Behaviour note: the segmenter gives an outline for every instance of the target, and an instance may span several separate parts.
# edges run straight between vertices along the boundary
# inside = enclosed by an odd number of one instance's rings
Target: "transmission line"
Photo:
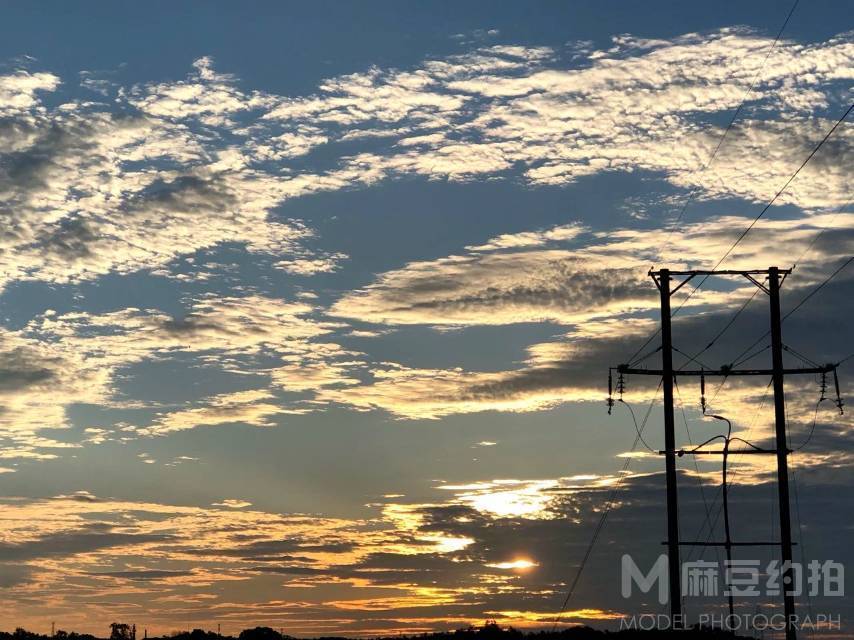
[[[737,238],[713,267],[712,272],[717,269],[748,234],[794,180],[802,170],[812,159],[840,125],[854,109],[854,103],[852,103],[843,115],[839,118],[806,158],[766,205]],[[706,274],[670,316],[675,316],[703,285],[712,274]]]
[[[852,262],[854,262],[854,256],[851,256],[840,266],[824,280],[815,287],[805,296],[788,312],[781,318],[781,323],[792,315],[848,266]],[[763,340],[771,333],[769,329],[734,358],[734,362],[738,360]],[[838,363],[840,364],[854,355],[854,353]]]
[[[854,109],[854,103],[852,103],[843,115],[839,118],[806,158],[751,222],[742,232],[716,263],[712,269],[713,272],[719,267],[748,234],[785,191],[803,169],[812,159],[840,125]],[[709,278],[711,274],[706,274],[692,289],[675,310],[671,312],[671,317],[677,315],[685,305],[690,300]],[[629,359],[631,363],[643,349],[645,349],[660,332],[660,328],[653,333]]]
[[[618,477],[612,487],[599,520],[579,566],[558,614],[555,619],[552,630],[554,633],[574,593],[584,569],[591,555],[592,551],[605,524],[614,503],[615,496],[627,474],[632,458],[628,456]],[[663,383],[663,378],[659,383],[655,394],[651,400],[644,417],[637,431],[636,437],[630,452],[634,452],[642,438],[642,434],[654,406]]]
[[[780,39],[799,3],[799,0],[795,0],[789,11],[774,40],[767,52],[743,97],[730,119],[705,165],[700,168],[698,174],[702,175],[712,164],[750,96],[751,96],[768,60],[775,49]],[[659,254],[659,260],[665,249],[669,246],[672,235],[679,226],[688,207],[694,200],[700,189],[696,184],[691,190],[676,219],[669,231],[662,246],[662,250]]]

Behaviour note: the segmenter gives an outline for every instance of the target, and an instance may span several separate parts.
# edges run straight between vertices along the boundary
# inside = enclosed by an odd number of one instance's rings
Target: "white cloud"
[[[271,417],[284,411],[284,407],[274,401],[272,394],[264,390],[251,390],[222,394],[205,399],[200,407],[171,412],[160,415],[151,426],[136,430],[140,435],[153,436],[160,436],[201,426],[213,426],[238,423],[259,427],[272,427]]]
[[[621,317],[658,308],[658,298],[646,271],[664,252],[673,267],[693,268],[714,263],[724,253],[747,225],[747,219],[726,215],[703,222],[683,225],[677,233],[656,229],[617,229],[593,233],[573,226],[556,228],[545,232],[526,232],[501,236],[481,245],[468,247],[469,253],[407,264],[402,268],[382,274],[372,284],[343,296],[330,309],[331,314],[376,324],[489,325],[547,321],[578,326],[593,320]],[[822,228],[846,229],[854,218],[849,212],[763,222],[763,232],[748,236],[724,265],[729,268],[759,264],[788,264],[803,250]],[[688,309],[715,301],[727,304],[732,295],[706,287],[690,300]],[[565,239],[578,239],[579,247],[572,249],[542,248],[542,244]],[[844,245],[826,255],[826,259],[846,254]]]
[[[177,257],[232,241],[253,251],[273,254],[293,269],[323,271],[325,256],[310,256],[297,245],[312,231],[295,221],[274,221],[270,212],[287,199],[407,175],[463,181],[488,177],[519,177],[534,184],[562,184],[601,172],[653,171],[680,188],[700,187],[700,197],[736,196],[762,202],[770,197],[828,128],[830,119],[813,115],[818,108],[832,115],[839,87],[854,76],[848,63],[854,53],[850,34],[811,44],[780,42],[762,73],[747,109],[711,171],[700,172],[721,131],[706,121],[733,111],[772,43],[743,30],[729,30],[652,42],[621,35],[607,52],[576,51],[568,62],[551,49],[505,45],[483,47],[404,70],[375,68],[326,80],[313,95],[288,97],[240,89],[234,77],[215,72],[210,58],[200,58],[186,79],[119,88],[114,99],[136,115],[117,115],[108,104],[71,102],[49,109],[40,102],[40,92],[53,91],[61,80],[48,72],[0,75],[0,106],[14,118],[0,133],[4,141],[0,188],[7,232],[0,241],[5,280],[32,279],[60,282],[93,279],[110,272],[162,269]],[[780,201],[810,208],[840,206],[850,195],[844,169],[851,163],[853,132],[843,126]],[[326,161],[295,166],[321,144],[329,148]],[[357,144],[367,136],[382,143],[369,151]]]
[[[60,84],[60,78],[53,74],[44,72],[31,74],[25,71],[20,71],[10,75],[0,75],[0,114],[7,115],[14,115],[21,112],[25,112],[38,105],[37,92],[47,92],[54,91]]]
[[[169,357],[170,353],[198,353],[198,362],[240,372],[250,372],[265,376],[267,370],[240,360],[265,355],[295,363],[309,359],[318,370],[324,366],[344,372],[347,367],[334,361],[346,362],[354,355],[333,343],[317,341],[340,325],[313,319],[314,307],[304,303],[291,302],[255,295],[240,297],[204,297],[195,301],[183,317],[172,317],[154,310],[127,309],[102,314],[46,312],[20,330],[0,333],[0,397],[5,409],[0,414],[0,435],[12,439],[6,450],[9,457],[57,457],[42,450],[63,446],[33,435],[41,429],[67,427],[66,407],[76,403],[122,406],[115,387],[117,374],[132,364]],[[240,422],[266,427],[274,414],[300,411],[274,398],[267,390],[256,390],[214,396],[184,410],[162,414],[151,427],[135,431],[137,435],[154,435],[206,425]],[[103,442],[110,433],[100,428],[89,428],[86,437],[91,442]],[[132,432],[121,437],[134,437]]]

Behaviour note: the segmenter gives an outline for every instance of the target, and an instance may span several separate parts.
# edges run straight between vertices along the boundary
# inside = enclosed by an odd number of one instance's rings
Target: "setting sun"
[[[485,565],[492,568],[504,569],[527,570],[539,566],[537,563],[528,559],[521,558],[515,560],[497,563],[489,563]]]

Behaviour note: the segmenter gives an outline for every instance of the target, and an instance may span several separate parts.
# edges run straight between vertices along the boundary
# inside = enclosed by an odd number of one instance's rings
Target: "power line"
[[[764,70],[765,65],[773,52],[799,3],[799,0],[795,0],[760,66],[736,109],[733,113],[724,131],[720,137],[706,164],[697,172],[701,175],[711,166],[747,101],[753,92],[756,85]],[[669,246],[672,235],[681,222],[686,210],[700,191],[700,187],[695,185],[691,190],[676,219],[669,231],[662,246],[662,250],[659,254],[659,260],[664,249]]]
[[[748,234],[794,180],[800,172],[812,159],[854,108],[853,102],[846,111],[836,122],[796,170],[744,230],[712,268],[713,272],[717,269]],[[707,281],[711,274],[706,274],[671,315],[675,316],[702,286]]]
[[[700,169],[699,174],[704,173],[714,161],[724,142],[754,89],[764,70],[766,63],[775,49],[799,3],[799,0],[795,0],[774,39],[742,99],[732,116],[706,164]],[[700,186],[695,186],[690,192],[675,221],[668,232],[662,247],[664,248],[669,246],[672,235],[681,222],[687,208],[693,201],[700,190]],[[658,330],[629,358],[630,363],[658,334]],[[660,260],[663,250],[657,255]]]
[[[769,381],[765,388],[765,391],[760,402],[760,406],[754,415],[745,435],[745,439],[749,439],[750,435],[755,427],[761,413],[765,406],[773,381]],[[708,536],[705,542],[709,542],[714,534],[715,528],[722,512],[722,506],[719,506],[713,521],[710,525]],[[739,468],[735,466],[730,474],[728,485],[730,487],[735,487],[734,481],[739,472]],[[720,485],[712,501],[712,509],[716,506],[718,499],[722,492]],[[699,539],[706,524],[702,523],[695,539]],[[693,555],[693,550],[697,547],[691,547],[686,561],[690,561]],[[732,453],[733,459],[737,458],[742,454],[736,453]]]
[[[792,269],[794,271],[804,257],[813,247],[827,230],[828,231],[832,224],[841,213],[846,208],[853,202],[849,200],[844,204],[842,205],[825,225],[819,231],[800,255],[793,264]]]
[[[854,261],[854,256],[851,256],[839,267],[824,280],[815,287],[788,312],[782,317],[781,322],[785,321],[799,309],[811,298],[823,288],[849,265]],[[752,343],[733,359],[734,362],[738,360],[763,340],[770,334],[770,330],[768,330]],[[838,362],[840,364],[854,355],[853,354]]]
[[[739,316],[743,313],[749,304],[753,301],[760,290],[759,288],[754,288],[753,293],[735,313],[726,324],[712,339],[704,348],[695,355],[692,359],[696,358],[703,354],[715,344],[719,338],[723,336],[735,322]]]
[[[705,513],[705,522],[711,526],[711,508],[707,501],[698,461],[697,456],[690,456],[692,457],[697,476],[698,485]],[[684,403],[682,400],[678,384],[674,384],[676,391],[678,401],[685,426],[689,444],[693,449],[694,445],[686,413]],[[716,547],[715,550],[720,563],[720,549]]]
[[[638,424],[635,413],[630,404],[621,398],[620,397],[619,401],[626,406],[630,413],[633,422],[637,437],[649,452],[653,453],[657,453],[645,440],[642,435],[642,431]]]
[[[573,595],[585,567],[613,506],[615,496],[627,474],[632,458],[628,456],[610,492],[599,520],[579,566],[558,614],[555,619],[552,630],[554,633]],[[642,438],[642,433],[647,423],[663,383],[663,378],[659,383],[655,394],[651,400],[645,415],[639,428],[630,452],[634,452]]]
[[[712,269],[713,272],[719,267],[748,234],[759,221],[812,159],[854,108],[853,102],[846,111],[835,123],[811,152],[795,171],[739,236],[716,263]],[[707,281],[711,274],[706,274],[692,289],[675,310],[671,313],[671,317],[677,315],[681,310],[703,285]],[[629,359],[629,363],[659,335],[661,329],[657,329]]]
[[[799,451],[807,446],[811,440],[814,434],[816,427],[817,421],[817,417],[821,402],[827,399],[823,397],[817,401],[815,406],[814,417],[810,430],[807,437],[804,442],[797,447],[793,449],[793,452]]]
[[[851,256],[835,271],[825,280],[816,287],[806,296],[791,310],[783,317],[783,321],[794,313],[814,295],[819,291],[839,273],[847,267],[854,260],[854,256]]]

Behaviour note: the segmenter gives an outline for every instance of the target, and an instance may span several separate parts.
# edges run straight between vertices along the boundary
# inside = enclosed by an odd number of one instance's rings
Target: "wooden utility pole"
[[[662,382],[664,402],[664,420],[666,483],[668,565],[671,626],[681,627],[682,610],[681,587],[681,572],[678,517],[678,495],[676,461],[675,426],[673,400],[673,377],[670,290],[670,272],[666,269],[661,269],[658,282],[661,296]]]
[[[782,328],[779,290],[780,286],[778,267],[771,267],[768,271],[769,284],[771,344],[775,414],[775,429],[780,527],[781,537],[781,553],[783,565],[783,577],[784,611],[786,618],[786,640],[795,640],[796,634],[794,624],[795,608],[793,592],[792,548],[788,469],[788,459],[789,451],[786,432],[786,413],[785,409]]]

